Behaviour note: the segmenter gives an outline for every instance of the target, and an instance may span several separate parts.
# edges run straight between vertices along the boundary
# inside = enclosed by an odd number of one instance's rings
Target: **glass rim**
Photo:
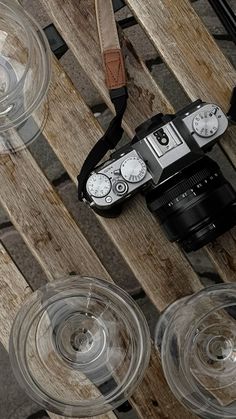
[[[161,347],[161,359],[163,371],[168,384],[174,395],[183,405],[196,414],[202,415],[207,414],[217,419],[221,419],[223,414],[225,418],[231,419],[235,418],[235,412],[231,412],[228,405],[217,405],[215,400],[208,398],[198,390],[203,385],[200,381],[199,384],[191,371],[188,375],[188,365],[192,355],[191,344],[196,330],[201,323],[215,312],[229,307],[236,306],[236,283],[220,283],[202,289],[195,293],[180,300],[185,300],[184,304],[177,306],[166,326],[163,336]],[[213,308],[208,311],[201,312],[197,319],[197,323],[189,324],[188,334],[185,337],[187,341],[181,352],[178,363],[179,372],[178,375],[183,376],[185,380],[181,386],[172,370],[171,362],[168,361],[170,354],[170,342],[176,326],[176,321],[178,322],[182,317],[186,306],[193,309],[196,304],[201,304],[201,298],[210,296],[211,294],[213,298],[212,303]],[[186,388],[189,387],[189,392],[195,394],[199,393],[201,398],[198,401],[193,399],[188,399],[186,395]],[[229,301],[220,301],[220,296],[224,296]],[[216,391],[222,388],[213,387]],[[232,384],[227,384],[224,388],[228,387]]]
[[[36,383],[30,372],[25,365],[19,350],[10,353],[13,366],[16,362],[20,371],[20,377],[18,372],[17,376],[23,386],[32,399],[44,407],[47,405],[50,410],[56,413],[65,414],[65,408],[73,407],[75,411],[72,416],[77,416],[84,411],[85,416],[88,416],[88,406],[102,414],[120,405],[125,396],[125,401],[129,398],[133,391],[133,386],[136,388],[142,379],[150,358],[151,347],[150,334],[147,322],[141,310],[132,298],[121,288],[115,284],[97,278],[76,276],[67,278],[68,281],[78,281],[78,285],[88,287],[89,282],[94,284],[102,290],[106,287],[106,294],[108,298],[112,295],[124,305],[129,310],[133,324],[135,321],[135,327],[138,331],[138,342],[140,346],[135,354],[137,356],[131,358],[129,368],[124,378],[120,383],[118,379],[116,388],[106,395],[100,394],[98,398],[83,400],[79,400],[76,402],[69,401],[68,404],[63,400],[56,399],[42,390],[40,384]],[[10,346],[15,348],[18,347],[22,326],[24,321],[27,316],[27,300],[30,305],[30,300],[34,303],[29,306],[32,310],[33,305],[38,304],[37,294],[41,289],[58,285],[65,285],[65,293],[66,291],[66,279],[56,281],[44,286],[31,295],[26,301],[21,312],[21,318],[17,315],[11,331],[10,342]],[[30,329],[31,325],[41,312],[43,312],[54,302],[60,300],[59,296],[60,290],[57,294],[46,300],[45,304],[38,308],[30,320],[30,324],[27,324],[26,335]],[[24,341],[24,351],[27,340]],[[62,295],[61,299],[68,297]],[[59,410],[64,407],[64,412]],[[17,327],[17,333],[13,330]],[[134,342],[132,337],[130,342]],[[132,363],[136,366],[133,368]]]
[[[29,107],[24,110],[24,112],[12,121],[10,120],[3,125],[0,125],[0,132],[4,132],[23,123],[31,116],[33,112],[37,110],[44,98],[47,94],[50,84],[52,70],[51,61],[51,50],[46,35],[37,22],[32,16],[27,13],[20,4],[16,2],[12,7],[0,0],[0,4],[10,11],[16,18],[16,20],[23,30],[26,35],[28,42],[27,46],[29,54],[26,66],[22,76],[14,88],[13,88],[4,95],[0,97],[0,104],[10,100],[18,94],[19,94],[30,67],[32,60],[32,47],[33,43],[37,42],[37,48],[40,54],[43,69],[40,88],[38,91]],[[11,4],[12,0],[10,0]]]
[[[18,91],[20,83],[22,83],[26,77],[28,71],[30,66],[30,62],[32,61],[32,43],[31,45],[32,35],[31,31],[33,28],[31,24],[29,29],[28,30],[29,24],[29,22],[31,22],[37,25],[35,26],[38,26],[37,22],[26,12],[23,13],[23,9],[21,5],[19,4],[17,0],[15,1],[14,6],[15,7],[11,7],[7,4],[1,0],[0,0],[0,4],[7,9],[12,12],[15,18],[16,19],[14,19],[23,30],[26,36],[27,40],[28,57],[26,66],[25,67],[23,74],[15,87],[10,90],[0,97],[0,103],[7,99],[12,97]],[[25,15],[24,13],[28,14],[27,15],[27,19],[26,20]],[[39,29],[41,30],[40,26]],[[17,9],[17,14],[16,12]],[[20,15],[20,20],[19,18]]]

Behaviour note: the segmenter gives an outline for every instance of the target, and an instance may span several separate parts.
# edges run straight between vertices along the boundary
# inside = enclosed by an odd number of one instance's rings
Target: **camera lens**
[[[236,224],[236,194],[233,188],[222,174],[217,164],[208,157],[203,158],[185,169],[151,191],[147,192],[146,199],[149,210],[157,216],[170,241],[177,242],[188,252],[196,250],[200,248],[228,230]]]

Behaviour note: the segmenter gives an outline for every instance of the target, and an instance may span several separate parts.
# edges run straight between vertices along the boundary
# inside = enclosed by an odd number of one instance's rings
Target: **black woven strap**
[[[106,154],[110,150],[114,149],[120,140],[123,134],[122,124],[122,120],[127,104],[127,90],[124,86],[124,88],[118,89],[111,91],[111,98],[116,110],[116,115],[111,122],[107,130],[102,138],[98,141],[90,152],[85,161],[83,165],[80,173],[78,177],[78,197],[81,202],[86,193],[86,184],[89,176],[94,169]]]
[[[232,97],[231,98],[230,105],[231,105],[227,115],[232,122],[235,123],[236,123],[236,86],[233,91]]]

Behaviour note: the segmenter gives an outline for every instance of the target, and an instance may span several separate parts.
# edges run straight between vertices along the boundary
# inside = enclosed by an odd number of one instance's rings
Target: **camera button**
[[[169,141],[168,137],[166,135],[159,139],[160,144],[165,146],[168,145]]]
[[[122,181],[118,181],[114,184],[113,188],[114,192],[118,195],[123,195],[127,193],[128,191],[128,187],[127,183],[121,180]]]
[[[111,203],[112,201],[112,197],[111,196],[107,196],[105,199],[105,200],[107,203]]]

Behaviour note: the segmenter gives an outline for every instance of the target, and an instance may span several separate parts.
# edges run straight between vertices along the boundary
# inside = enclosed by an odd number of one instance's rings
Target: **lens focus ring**
[[[217,164],[208,157],[205,157],[195,163],[157,187],[146,194],[147,203],[149,210],[155,214],[159,219],[170,241],[176,241],[180,243],[186,251],[196,250],[213,240],[221,234],[228,230],[236,224],[236,194],[233,188],[222,174]]]

